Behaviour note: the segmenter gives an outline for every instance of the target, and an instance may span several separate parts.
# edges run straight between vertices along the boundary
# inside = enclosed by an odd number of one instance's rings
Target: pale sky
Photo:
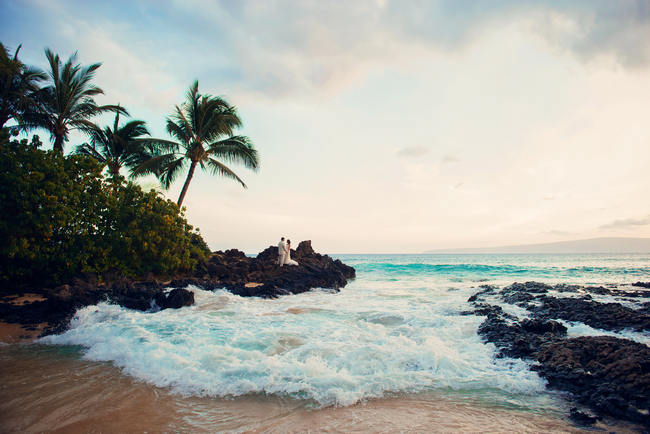
[[[194,78],[199,80],[201,92],[224,96],[238,108],[245,125],[239,132],[251,138],[262,156],[259,173],[233,166],[249,187],[246,191],[232,181],[203,174],[194,177],[185,201],[189,223],[198,226],[212,249],[238,248],[253,254],[287,236],[295,242],[310,238],[316,250],[329,253],[412,253],[439,248],[480,247],[547,242],[606,236],[649,237],[650,229],[650,0],[486,1],[441,0],[437,1],[213,1],[201,0],[101,2],[1,0],[0,40],[12,49],[22,42],[21,61],[45,67],[44,47],[49,47],[65,58],[77,49],[81,63],[103,62],[95,81],[106,92],[98,101],[123,104],[136,119],[145,119],[154,136],[166,138],[164,119],[181,101]],[[179,179],[166,196],[176,201],[183,179]],[[69,151],[84,138],[75,135],[65,150]]]

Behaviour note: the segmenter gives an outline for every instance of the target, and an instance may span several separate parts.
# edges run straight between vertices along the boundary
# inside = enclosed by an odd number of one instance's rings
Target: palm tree
[[[160,141],[149,159],[132,172],[132,176],[155,174],[167,190],[179,174],[189,165],[189,169],[177,203],[181,207],[197,165],[213,174],[236,180],[246,189],[246,183],[224,163],[239,163],[250,169],[256,170],[260,164],[258,154],[251,141],[245,136],[233,135],[234,129],[243,125],[234,106],[230,106],[223,98],[199,94],[198,81],[195,81],[188,91],[185,104],[175,107],[174,113],[167,118],[167,131],[177,142]]]
[[[148,151],[147,145],[156,140],[145,137],[150,135],[145,122],[141,120],[132,120],[119,127],[120,113],[116,112],[113,127],[107,126],[103,129],[95,128],[89,131],[90,139],[88,143],[77,146],[75,153],[92,157],[108,168],[109,174],[113,177],[117,177],[122,167],[136,168],[142,162],[142,158]]]
[[[46,79],[46,74],[37,68],[24,65],[18,58],[18,54],[21,47],[20,44],[15,51],[14,55],[10,56],[5,46],[0,42],[0,129],[10,120],[21,122],[21,114],[33,107],[34,103],[33,95],[38,91],[38,83]]]
[[[45,52],[50,68],[50,84],[38,92],[39,106],[37,111],[29,116],[25,116],[24,123],[27,128],[43,128],[50,132],[54,149],[62,153],[64,144],[68,139],[70,131],[75,129],[90,133],[97,127],[88,119],[107,112],[117,112],[129,115],[123,108],[113,105],[97,105],[93,97],[103,93],[103,90],[91,83],[94,76],[101,63],[96,63],[86,67],[76,64],[76,52],[63,64],[58,56],[48,48]]]

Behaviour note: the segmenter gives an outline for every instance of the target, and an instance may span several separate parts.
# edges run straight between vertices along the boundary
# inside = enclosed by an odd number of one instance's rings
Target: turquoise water
[[[335,255],[342,261],[355,267],[359,274],[369,274],[381,279],[393,278],[399,280],[405,278],[437,279],[441,282],[487,282],[508,284],[517,281],[533,280],[546,282],[596,284],[633,282],[650,279],[650,254],[464,254],[460,255],[406,254],[404,255]]]
[[[424,393],[435,393],[454,398],[469,396],[507,408],[543,413],[565,411],[562,400],[546,389],[545,382],[522,360],[495,357],[495,346],[483,342],[476,332],[484,318],[460,313],[470,307],[465,300],[482,284],[506,285],[516,281],[534,280],[555,283],[605,284],[650,281],[650,255],[336,255],[357,269],[357,277],[338,293],[322,290],[271,300],[238,297],[224,290],[209,292],[195,288],[196,306],[159,312],[139,312],[104,303],[79,310],[67,333],[42,339],[45,344],[81,346],[83,359],[112,362],[127,376],[188,396],[235,397],[258,394],[291,397],[314,407],[347,406],[372,398],[413,396]],[[614,334],[650,344],[649,335],[624,331],[619,334],[594,329],[579,323],[568,324],[570,335]],[[519,317],[527,315],[523,309],[505,304],[504,309]]]

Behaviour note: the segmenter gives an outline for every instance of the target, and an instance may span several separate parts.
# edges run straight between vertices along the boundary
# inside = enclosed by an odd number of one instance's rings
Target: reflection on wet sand
[[[475,399],[431,394],[377,399],[347,407],[316,409],[304,401],[273,396],[252,396],[229,399],[186,397],[131,379],[110,364],[80,360],[78,349],[70,347],[53,347],[32,345],[2,345],[0,356],[0,432],[35,432],[54,430],[71,432],[106,431],[210,431],[299,432],[311,430],[336,432],[449,431],[545,431],[580,432],[556,414],[536,414],[515,409],[493,406]],[[291,347],[299,342],[284,342]]]

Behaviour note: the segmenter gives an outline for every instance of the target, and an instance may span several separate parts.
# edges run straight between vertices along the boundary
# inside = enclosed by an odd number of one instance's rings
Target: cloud
[[[335,92],[355,81],[364,79],[370,71],[380,67],[398,67],[409,59],[436,52],[456,53],[478,41],[490,30],[512,23],[520,23],[530,32],[539,35],[552,44],[577,55],[580,60],[588,61],[602,53],[612,55],[624,66],[639,67],[650,63],[650,3],[645,0],[612,1],[608,0],[569,0],[562,2],[535,0],[524,3],[518,0],[479,1],[435,0],[430,1],[360,0],[350,3],[311,1],[294,2],[286,0],[263,2],[248,0],[238,1],[178,0],[163,4],[172,18],[185,17],[191,24],[192,44],[186,44],[181,53],[190,58],[205,58],[207,53],[216,53],[221,65],[214,71],[220,74],[229,71],[228,79],[240,87],[239,91],[265,95],[271,98],[315,92]]]
[[[459,158],[453,155],[446,155],[442,157],[442,162],[445,163],[456,163],[461,161]]]
[[[541,231],[540,234],[554,236],[566,236],[574,234],[571,232],[560,230],[547,230],[545,231]]]
[[[410,158],[420,157],[428,153],[429,149],[424,146],[412,146],[410,147],[404,147],[397,150],[396,154],[401,157],[405,157]]]
[[[589,60],[603,54],[611,55],[623,66],[634,68],[647,66],[650,61],[650,2],[643,0],[612,1],[604,0],[593,0],[577,1],[566,1],[558,8],[547,8],[538,16],[533,28],[548,41],[574,53],[582,60]]]
[[[630,218],[624,219],[618,219],[614,221],[604,225],[603,225],[598,228],[602,230],[615,229],[633,229],[640,226],[645,226],[650,224],[650,216],[646,216],[645,218],[637,219]]]
[[[127,69],[116,73],[118,77],[171,70],[189,82],[202,70],[207,85],[214,85],[237,93],[272,98],[319,93],[334,93],[357,81],[365,79],[371,71],[388,67],[398,68],[411,60],[435,53],[445,53],[455,56],[464,48],[481,41],[487,32],[514,23],[586,62],[602,54],[611,55],[625,67],[644,67],[650,63],[650,3],[646,0],[568,0],[561,2],[542,0],[523,2],[516,0],[477,1],[437,0],[426,1],[362,0],[346,3],[311,0],[296,2],[288,0],[258,1],[170,0],[155,3],[116,1],[98,7],[95,2],[85,4],[69,0],[31,1],[32,9],[50,11],[58,21],[51,24],[59,35],[67,35],[74,41],[83,41],[86,36],[116,41],[114,45],[103,43],[116,59],[124,59]],[[167,56],[157,56],[162,46]]]

